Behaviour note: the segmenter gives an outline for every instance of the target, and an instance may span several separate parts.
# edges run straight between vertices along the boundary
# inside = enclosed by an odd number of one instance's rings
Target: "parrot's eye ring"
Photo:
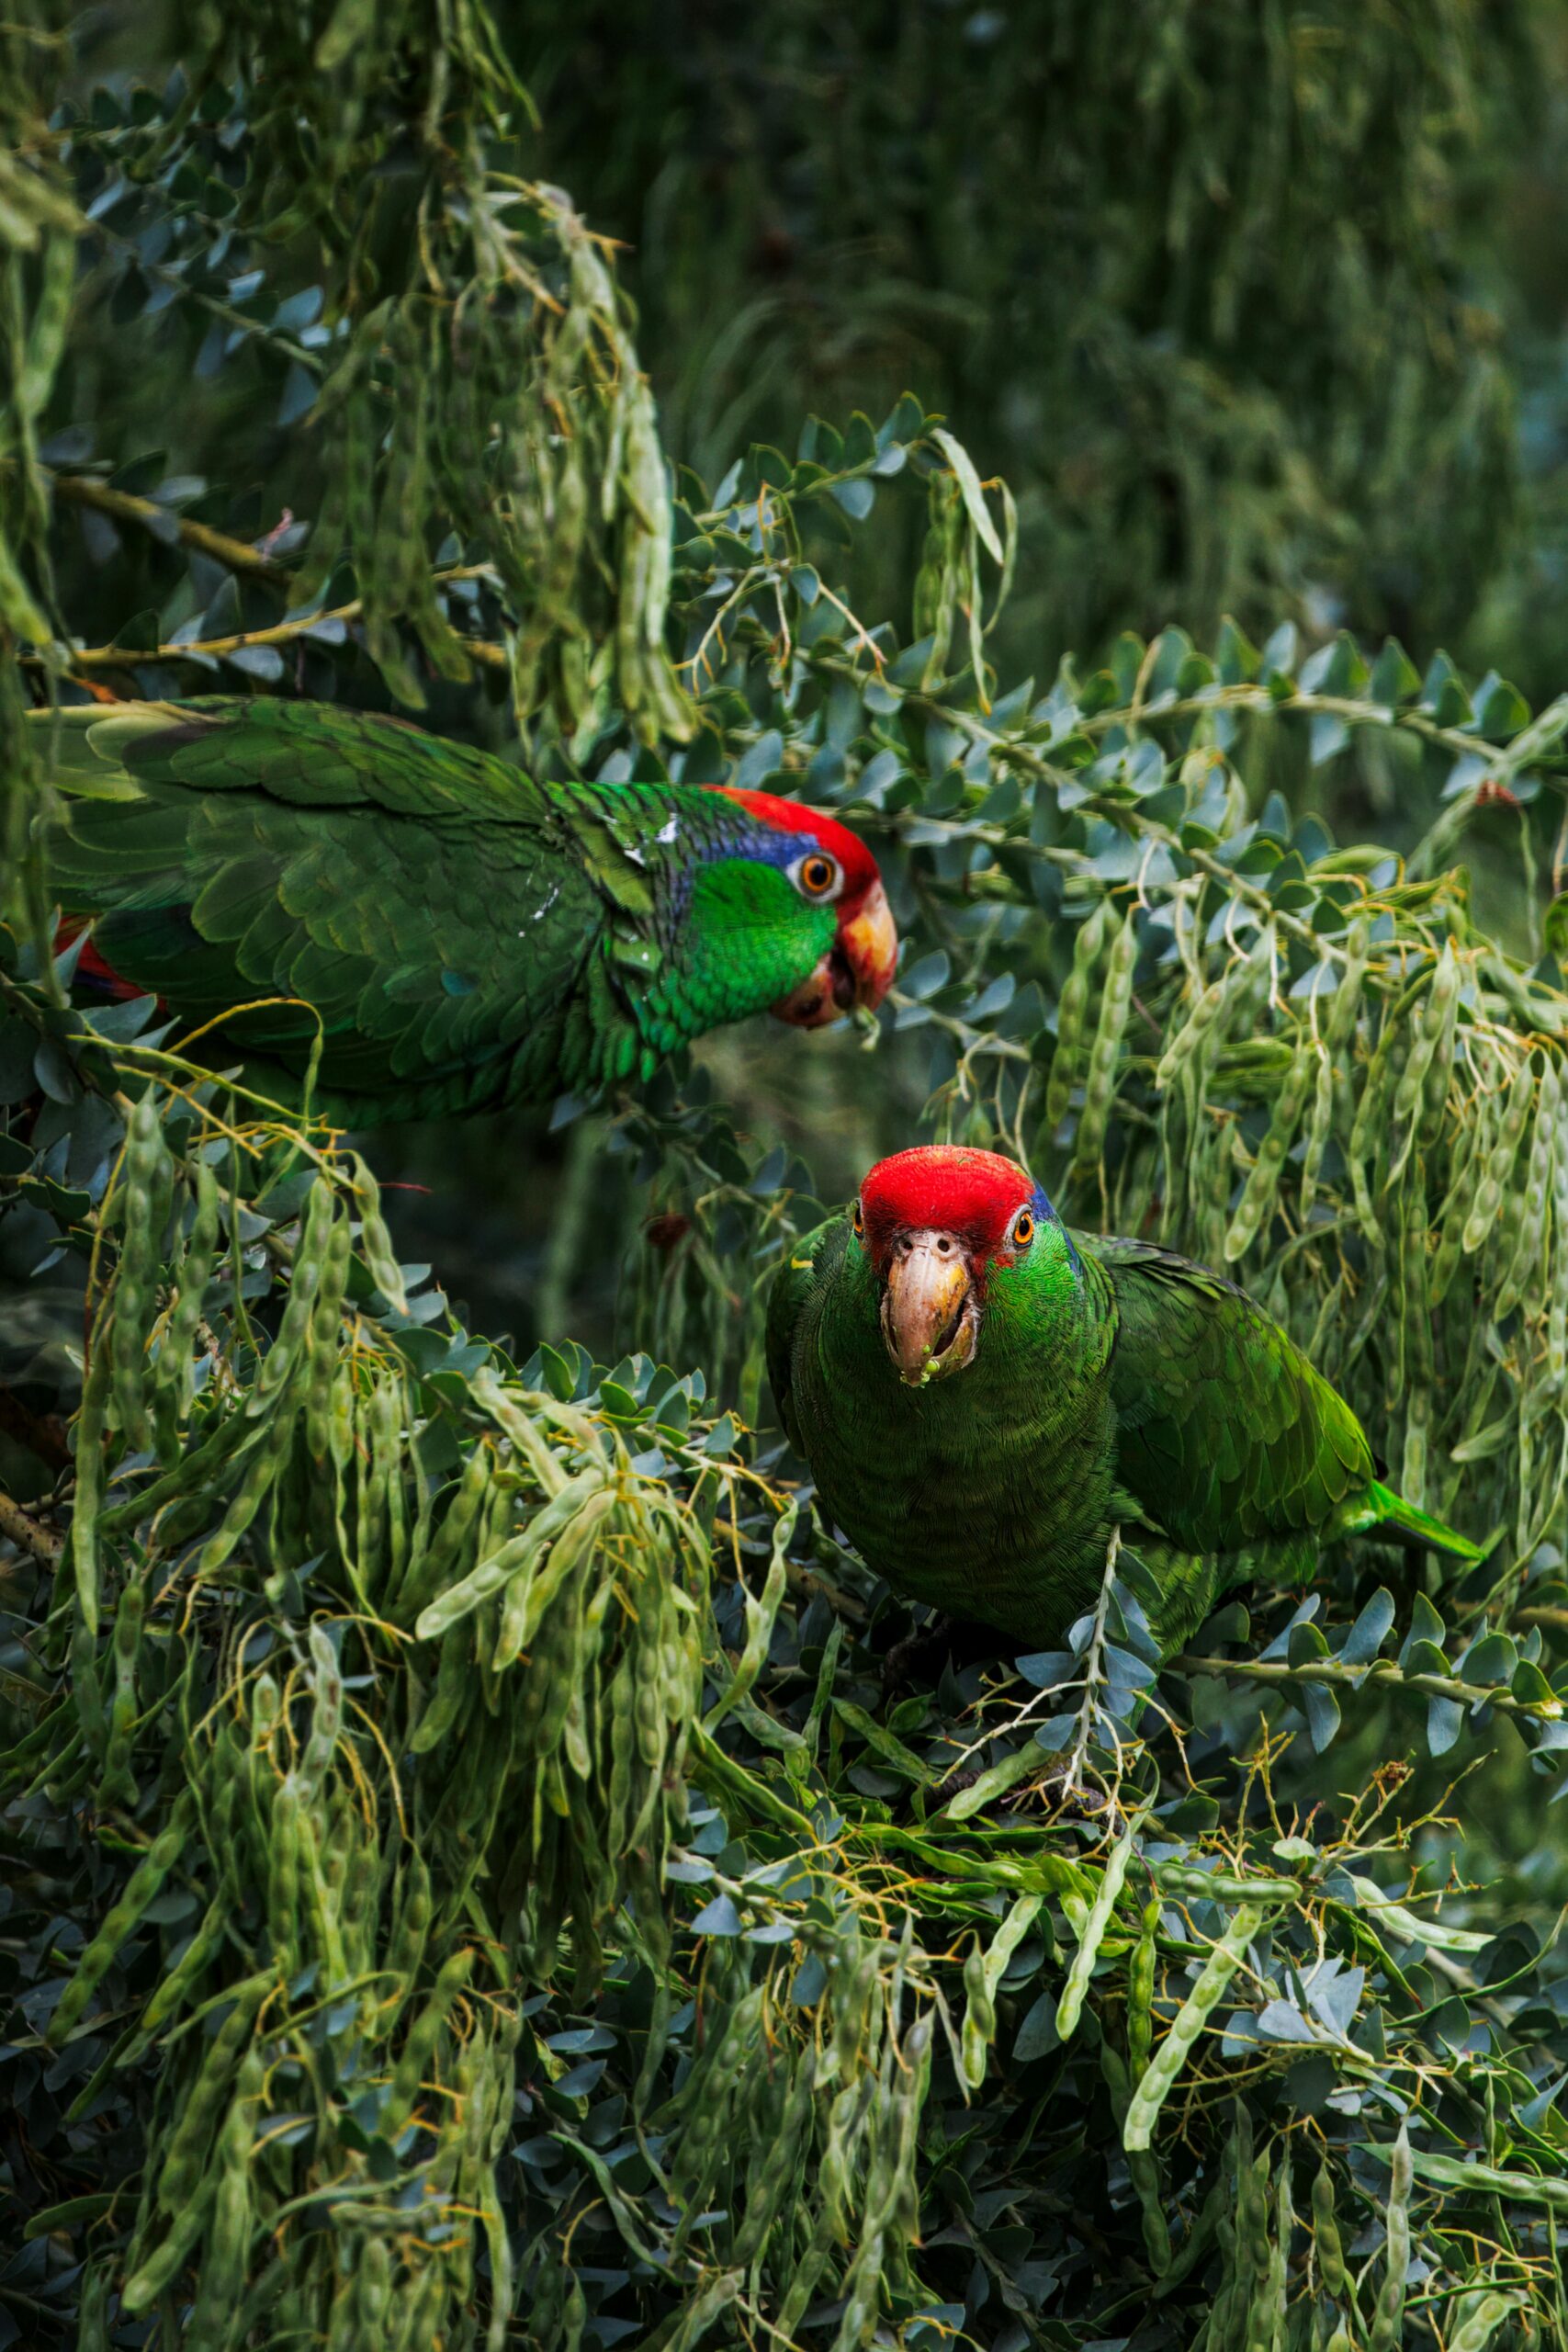
[[[807,853],[793,868],[793,879],[804,897],[815,900],[825,899],[836,890],[841,880],[840,869],[836,860],[825,852],[818,850]]]
[[[853,1205],[852,1219],[852,1229],[857,1238],[863,1237],[864,1222],[861,1201],[857,1198]]]
[[[1010,1237],[1011,1246],[1017,1250],[1028,1249],[1034,1237],[1035,1229],[1035,1219],[1028,1207],[1020,1211],[1014,1222]]]

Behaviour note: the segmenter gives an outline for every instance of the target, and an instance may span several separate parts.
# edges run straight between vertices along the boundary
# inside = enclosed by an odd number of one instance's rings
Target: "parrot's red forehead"
[[[845,878],[837,904],[846,911],[852,911],[880,877],[876,861],[863,843],[829,814],[792,799],[760,791],[728,786],[716,786],[771,830],[800,836],[803,844],[812,841],[838,861]]]
[[[1035,1197],[1034,1182],[1016,1162],[999,1154],[964,1147],[936,1146],[913,1148],[886,1159],[873,1168],[863,1182],[860,1198],[866,1228],[874,1254],[901,1228],[931,1228],[958,1235],[972,1253],[998,1246],[1018,1209]]]

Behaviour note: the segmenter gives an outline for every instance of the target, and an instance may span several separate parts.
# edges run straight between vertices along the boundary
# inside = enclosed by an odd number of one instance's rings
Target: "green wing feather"
[[[1077,1249],[1105,1270],[1114,1296],[1120,1328],[1111,1363],[1112,1396],[1118,1410],[1118,1477],[1158,1525],[1191,1552],[1276,1551],[1384,1524],[1470,1559],[1480,1557],[1474,1546],[1379,1483],[1369,1441],[1355,1414],[1273,1319],[1236,1285],[1173,1252],[1134,1240],[1076,1234]]]
[[[798,1453],[807,1452],[793,1391],[792,1367],[802,1318],[814,1297],[835,1272],[848,1241],[849,1220],[840,1214],[795,1241],[775,1275],[769,1293],[764,1342],[767,1374],[783,1427]]]
[[[1119,1420],[1119,1475],[1124,1486],[1173,1537],[1194,1551],[1224,1551],[1328,1531],[1347,1503],[1365,1496],[1375,1476],[1371,1452],[1356,1416],[1271,1318],[1224,1278],[1152,1244],[1075,1234],[1079,1251],[1103,1267],[1114,1294],[1119,1327],[1111,1381]]]
[[[68,808],[49,839],[50,886],[67,912],[97,917],[96,944],[113,968],[196,1022],[264,996],[305,998],[326,1030],[321,1078],[329,1096],[354,1098],[375,1112],[471,1108],[580,1082],[602,1044],[575,990],[605,925],[605,889],[550,792],[499,760],[384,718],[261,699],[60,713],[58,769]],[[301,1069],[317,1030],[310,1011],[277,1005],[223,1023],[235,1044]]]

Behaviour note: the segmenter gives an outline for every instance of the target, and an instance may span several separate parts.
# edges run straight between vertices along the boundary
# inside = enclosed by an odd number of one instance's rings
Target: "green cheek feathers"
[[[767,1010],[806,978],[833,942],[837,922],[832,905],[808,905],[779,869],[746,859],[724,859],[703,867],[697,876],[679,937],[675,959],[685,967],[659,989],[685,1036]]]

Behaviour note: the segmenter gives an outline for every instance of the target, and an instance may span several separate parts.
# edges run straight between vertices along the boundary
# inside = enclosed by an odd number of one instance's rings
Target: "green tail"
[[[1472,1564],[1479,1563],[1486,1554],[1444,1523],[1400,1497],[1390,1487],[1374,1479],[1368,1489],[1364,1529],[1387,1528],[1391,1532],[1420,1544],[1426,1544]]]

